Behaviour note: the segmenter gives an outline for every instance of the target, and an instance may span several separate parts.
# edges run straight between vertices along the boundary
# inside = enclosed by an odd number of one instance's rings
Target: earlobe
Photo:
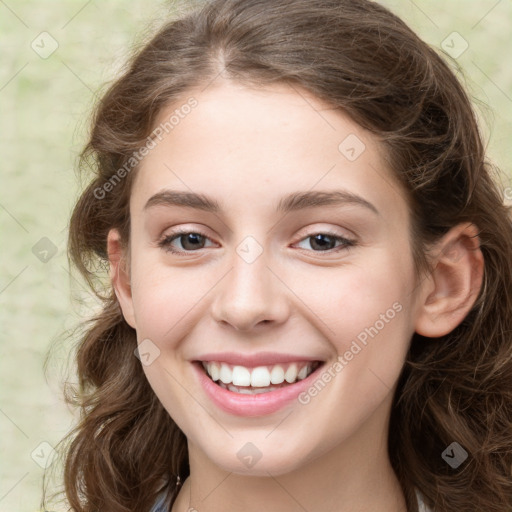
[[[127,258],[123,250],[118,229],[111,229],[108,234],[107,241],[107,250],[109,259],[110,275],[110,279],[125,319],[132,328],[136,328],[130,279]]]
[[[420,299],[418,315],[416,319],[416,332],[426,337],[438,337],[448,334],[462,322],[473,306],[479,294],[483,280],[484,260],[480,247],[477,227],[473,224],[464,223],[453,227],[441,240],[436,246],[436,255],[432,263],[433,269],[420,292]]]

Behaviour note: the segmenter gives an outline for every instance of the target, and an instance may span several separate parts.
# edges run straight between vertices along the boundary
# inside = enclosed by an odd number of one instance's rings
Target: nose
[[[249,263],[235,252],[232,267],[216,288],[217,294],[212,304],[212,316],[218,322],[225,325],[229,325],[238,331],[248,331],[267,325],[278,325],[285,321],[289,313],[289,303],[287,289],[283,277],[279,275],[279,271],[268,266],[267,261],[263,254],[254,261]]]

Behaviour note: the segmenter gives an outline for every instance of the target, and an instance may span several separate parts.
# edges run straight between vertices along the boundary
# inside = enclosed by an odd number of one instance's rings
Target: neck
[[[267,471],[267,476],[251,476],[229,472],[218,467],[195,445],[189,441],[190,476],[185,481],[171,512],[225,512],[229,510],[243,510],[247,512],[296,512],[300,511],[315,512],[367,512],[378,510],[382,512],[407,512],[406,504],[400,484],[391,466],[387,450],[387,431],[382,422],[388,419],[387,415],[374,415],[348,439],[313,460],[306,461],[292,471],[282,474],[277,471]]]

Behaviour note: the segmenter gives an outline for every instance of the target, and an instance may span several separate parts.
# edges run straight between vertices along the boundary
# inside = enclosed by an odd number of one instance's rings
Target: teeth
[[[288,383],[292,383],[296,381],[298,372],[297,371],[297,365],[293,362],[288,368],[285,373],[285,379]]]
[[[242,388],[244,387],[239,388],[236,386],[230,384],[226,385],[220,382],[220,386],[233,392],[241,394],[247,394],[252,395],[265,393],[273,391],[278,388],[274,387],[256,388]]]
[[[207,368],[207,370],[213,381],[218,381],[220,377],[220,368],[218,363],[214,362],[210,363],[208,363]]]
[[[255,394],[252,392],[254,391],[247,388],[237,388],[234,386],[229,385],[228,388],[230,391],[237,392],[241,394]]]
[[[298,373],[298,377],[297,375],[298,380],[302,380],[307,377],[309,370],[309,365],[305,365],[307,366],[302,367]]]
[[[240,386],[244,387],[261,388],[267,388],[261,390],[235,389],[236,392],[255,394],[253,392],[265,392],[278,388],[272,388],[271,385],[279,385],[285,382],[291,384],[299,380],[305,379],[313,370],[313,363],[293,363],[286,365],[263,366],[257,367],[251,369],[240,365],[231,366],[225,363],[219,362],[203,362],[203,366],[211,378],[227,389]]]
[[[222,382],[226,384],[228,384],[232,382],[232,372],[229,366],[223,363],[221,363],[220,368],[220,372],[219,377]]]
[[[263,367],[257,367],[252,370],[251,375],[251,387],[266,387],[270,385],[270,374],[267,368],[262,366]]]
[[[232,373],[232,383],[237,386],[251,386],[251,372],[246,368],[242,366],[234,366]]]
[[[284,382],[285,374],[283,367],[279,365],[277,365],[272,368],[272,370],[270,374],[270,380],[272,384],[280,384]]]

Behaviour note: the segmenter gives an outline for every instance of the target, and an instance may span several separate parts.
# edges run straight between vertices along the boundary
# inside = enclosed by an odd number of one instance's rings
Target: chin
[[[291,447],[288,453],[283,453],[283,450],[278,447],[271,447],[263,448],[258,452],[254,445],[246,442],[245,449],[237,449],[238,453],[234,456],[228,456],[229,452],[215,453],[209,455],[210,460],[224,471],[243,476],[264,477],[277,476],[293,472],[305,464],[307,464],[307,460],[314,457],[298,456],[297,451]]]

